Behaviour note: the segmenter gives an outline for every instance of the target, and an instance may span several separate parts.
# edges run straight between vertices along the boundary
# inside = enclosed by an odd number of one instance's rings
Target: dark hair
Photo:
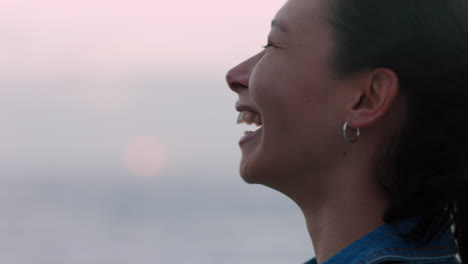
[[[335,43],[330,62],[337,75],[343,77],[371,69],[384,67],[393,70],[399,78],[400,92],[407,102],[407,115],[398,131],[395,141],[389,144],[385,168],[387,176],[394,175],[391,186],[384,184],[388,180],[379,179],[389,192],[390,204],[385,212],[383,221],[389,222],[414,216],[421,216],[424,220],[410,233],[410,237],[427,241],[440,231],[452,227],[462,262],[468,262],[468,0],[335,0],[331,6],[329,22],[333,28]]]

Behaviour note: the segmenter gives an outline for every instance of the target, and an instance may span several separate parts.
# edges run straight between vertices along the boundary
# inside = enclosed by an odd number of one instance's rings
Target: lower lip
[[[239,144],[243,144],[249,141],[257,135],[260,134],[260,133],[263,128],[260,128],[255,131],[255,132],[248,134],[244,136],[240,139]]]

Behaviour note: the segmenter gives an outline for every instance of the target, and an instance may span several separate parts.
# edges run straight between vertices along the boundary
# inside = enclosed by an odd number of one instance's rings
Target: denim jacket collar
[[[418,222],[420,218],[408,218],[410,219],[401,220],[391,224],[384,224],[351,244],[322,263],[325,264],[374,264],[386,261],[399,261],[415,263],[433,263],[437,262],[452,263],[456,263],[455,258],[457,251],[457,247],[450,229],[445,230],[440,236],[436,236],[428,243],[424,245],[398,236],[397,232],[406,232]],[[304,264],[317,264],[316,259],[314,258]]]

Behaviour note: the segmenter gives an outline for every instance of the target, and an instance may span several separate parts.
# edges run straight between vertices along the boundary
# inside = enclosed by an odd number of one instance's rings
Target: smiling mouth
[[[249,111],[241,111],[239,115],[237,122],[237,124],[242,124],[244,123],[248,125],[253,125],[254,123],[257,127],[255,131],[245,131],[244,134],[239,143],[241,144],[249,140],[261,132],[263,125],[260,115],[257,114]]]
[[[263,125],[260,115],[257,114],[249,111],[241,111],[237,120],[237,124],[241,124],[244,123],[248,125],[250,125],[254,124],[258,127],[257,130],[261,128]],[[252,131],[246,131],[246,133],[250,132],[254,132]]]

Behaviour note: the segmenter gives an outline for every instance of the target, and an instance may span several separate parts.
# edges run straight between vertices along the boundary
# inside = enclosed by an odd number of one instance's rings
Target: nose
[[[228,71],[226,76],[226,80],[231,90],[239,94],[242,90],[249,88],[249,82],[250,76],[252,71],[255,66],[256,62],[258,56],[253,56],[253,57],[245,61]]]

